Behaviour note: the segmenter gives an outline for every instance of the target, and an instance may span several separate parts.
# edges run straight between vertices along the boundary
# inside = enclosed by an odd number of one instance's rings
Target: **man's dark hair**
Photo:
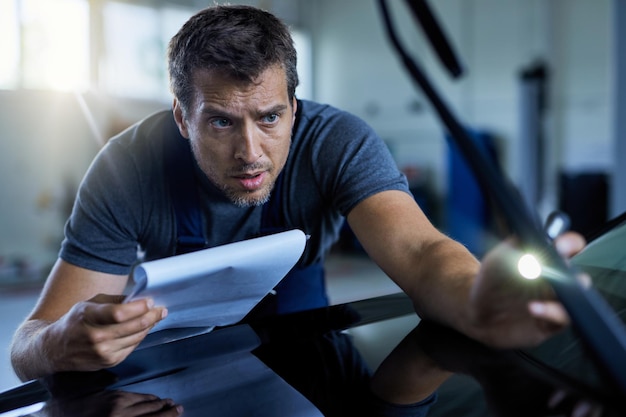
[[[184,111],[188,111],[192,98],[192,78],[195,70],[217,70],[243,81],[251,82],[265,70],[274,65],[280,65],[285,69],[289,100],[293,98],[298,84],[297,65],[297,58],[293,40],[287,26],[274,15],[254,7],[239,5],[222,6],[211,6],[202,10],[190,18],[170,41],[168,49],[168,66],[171,91],[180,103]]]

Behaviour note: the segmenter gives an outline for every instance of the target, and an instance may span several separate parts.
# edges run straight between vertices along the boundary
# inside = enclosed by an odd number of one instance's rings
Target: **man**
[[[504,348],[537,344],[568,322],[562,307],[550,300],[525,300],[513,293],[486,291],[477,282],[495,280],[464,247],[436,230],[410,195],[405,178],[397,169],[384,144],[362,120],[331,107],[296,99],[296,54],[287,28],[271,14],[243,6],[217,6],[203,10],[191,18],[174,37],[167,52],[174,111],[154,114],[111,140],[97,156],[81,184],[59,256],[35,308],[15,334],[11,357],[17,374],[25,380],[61,371],[102,369],[121,363],[168,311],[147,299],[121,304],[131,268],[138,260],[138,252],[151,260],[194,249],[186,244],[200,243],[199,247],[214,246],[296,227],[311,236],[299,265],[263,306],[264,314],[320,306],[326,302],[320,265],[337,236],[344,217],[371,258],[413,299],[417,314],[452,327],[480,341]],[[193,218],[200,212],[200,235],[183,220]]]

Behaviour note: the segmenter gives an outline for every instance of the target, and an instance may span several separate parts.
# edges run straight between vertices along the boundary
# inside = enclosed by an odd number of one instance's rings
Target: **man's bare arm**
[[[59,259],[53,268],[35,308],[15,333],[11,348],[11,358],[14,369],[20,379],[29,380],[61,371],[83,371],[103,369],[119,363],[135,348],[153,326],[165,316],[167,310],[153,306],[150,300],[141,300],[120,305],[128,277],[101,273],[80,268]]]
[[[410,195],[399,191],[386,191],[368,198],[355,207],[348,215],[348,221],[355,234],[367,252],[388,276],[396,282],[413,301],[419,315],[423,318],[431,318],[465,332],[471,327],[467,320],[470,289],[481,265],[462,245],[450,239],[435,228],[418,206]]]
[[[487,254],[480,263],[466,248],[438,231],[429,221],[410,195],[399,191],[385,191],[368,198],[356,206],[348,215],[350,226],[365,249],[374,260],[413,300],[417,313],[423,318],[431,319],[455,329],[475,339],[496,347],[519,347],[536,345],[561,329],[567,324],[568,319],[560,304],[550,297],[537,299],[536,292],[525,292],[526,280],[521,280],[513,269],[513,263],[505,261],[515,248],[505,242]],[[561,311],[549,313],[553,309]]]

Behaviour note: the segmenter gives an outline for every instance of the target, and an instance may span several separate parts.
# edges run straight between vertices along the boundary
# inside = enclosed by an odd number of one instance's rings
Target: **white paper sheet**
[[[188,327],[202,327],[209,328],[237,323],[265,296],[272,290],[297,262],[302,255],[306,242],[306,235],[298,229],[275,234],[139,264],[133,271],[135,286],[132,292],[127,296],[127,301],[148,297],[154,298],[155,305],[168,307],[168,316],[154,327],[150,333],[165,329]]]

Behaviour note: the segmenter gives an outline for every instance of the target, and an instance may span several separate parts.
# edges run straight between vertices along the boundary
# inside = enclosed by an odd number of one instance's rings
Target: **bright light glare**
[[[19,52],[18,48],[19,42],[19,28],[17,18],[17,11],[15,1],[4,1],[0,0],[0,28],[2,28],[2,37],[0,40],[0,55],[3,59],[0,59],[0,88],[15,88],[18,80],[17,73],[19,58]]]
[[[541,266],[539,262],[533,255],[529,254],[525,254],[519,259],[518,264],[518,269],[521,275],[525,278],[531,280],[537,279],[541,274],[542,270]]]
[[[57,0],[53,2],[46,0],[25,0],[22,4],[23,50],[24,56],[23,80],[24,86],[31,88],[49,88],[67,91],[78,89],[86,89],[88,85],[88,54],[89,48],[88,11],[88,4],[83,0]]]

